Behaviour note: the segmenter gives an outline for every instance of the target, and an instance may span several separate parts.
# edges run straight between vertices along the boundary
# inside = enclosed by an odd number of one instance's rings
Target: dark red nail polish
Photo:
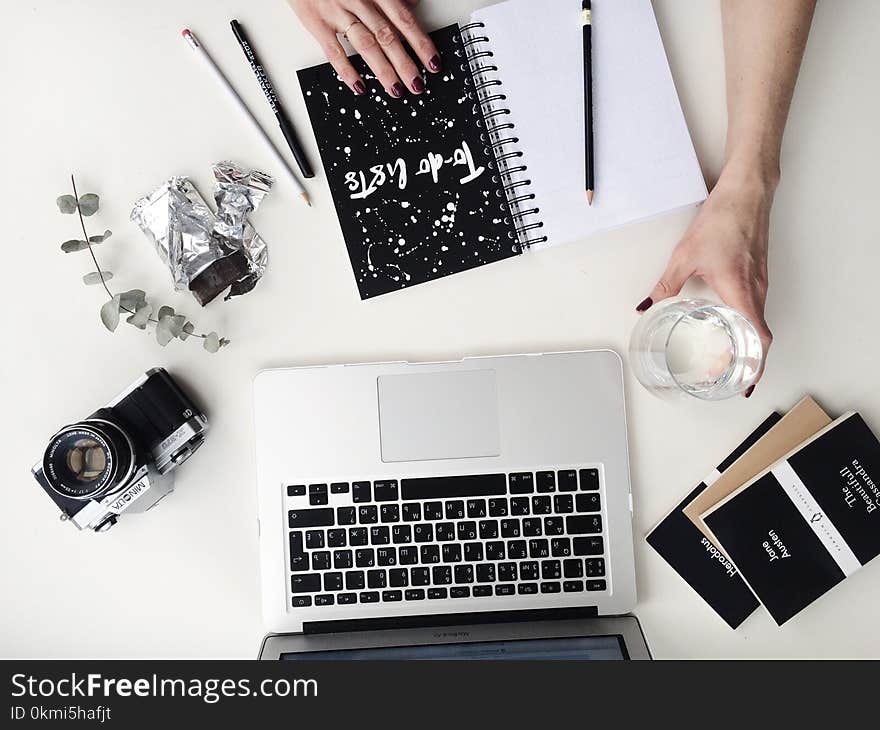
[[[362,80],[357,80],[353,86],[355,95],[364,95],[366,92],[366,88]]]
[[[428,64],[429,69],[433,72],[439,72],[441,68],[441,61],[440,56],[436,54],[430,58]]]
[[[753,385],[749,386],[745,392],[744,391],[744,396],[745,398],[749,398],[752,394],[755,388],[755,387],[754,383]]]
[[[420,93],[424,92],[425,88],[425,84],[422,78],[418,76],[411,82],[411,87],[415,93]]]
[[[651,297],[646,297],[636,308],[636,312],[643,313],[653,305],[653,301]]]
[[[402,97],[405,91],[403,85],[399,82],[395,82],[392,86],[390,91],[392,95],[396,98]]]

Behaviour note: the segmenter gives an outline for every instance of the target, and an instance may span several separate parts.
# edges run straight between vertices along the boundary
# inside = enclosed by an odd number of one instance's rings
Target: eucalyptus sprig
[[[183,314],[177,314],[172,307],[163,305],[156,308],[148,302],[144,290],[132,289],[120,294],[114,294],[106,283],[113,278],[113,273],[100,267],[93,247],[106,241],[113,233],[108,229],[102,234],[88,236],[83,217],[93,216],[99,209],[99,196],[93,193],[78,195],[74,176],[70,175],[73,195],[66,194],[57,198],[56,203],[60,212],[64,214],[78,213],[83,238],[68,240],[61,244],[61,250],[66,253],[88,250],[95,265],[95,270],[83,276],[83,282],[87,285],[102,285],[109,298],[101,307],[100,316],[105,327],[112,332],[116,330],[123,312],[129,314],[125,322],[142,330],[146,329],[149,323],[154,325],[157,342],[164,347],[175,338],[184,341],[192,336],[202,339],[204,349],[214,354],[228,344],[229,340],[220,337],[213,331],[207,334],[196,333],[194,324]]]

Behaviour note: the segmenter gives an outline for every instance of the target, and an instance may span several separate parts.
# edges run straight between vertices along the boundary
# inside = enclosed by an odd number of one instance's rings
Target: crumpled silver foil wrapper
[[[246,171],[231,162],[220,162],[214,165],[216,214],[212,212],[187,177],[173,177],[151,193],[136,202],[130,217],[153,243],[160,257],[170,270],[176,290],[189,289],[203,306],[223,291],[229,289],[226,299],[249,292],[264,274],[268,259],[268,247],[247,218],[260,204],[274,183],[270,175],[257,171]]]

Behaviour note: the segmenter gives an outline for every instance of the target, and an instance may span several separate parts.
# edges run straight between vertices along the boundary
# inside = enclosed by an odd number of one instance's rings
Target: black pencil
[[[582,0],[582,21],[584,68],[584,101],[585,123],[585,185],[588,204],[591,206],[595,187],[594,176],[593,131],[592,86],[591,33],[592,24],[590,0]]]
[[[308,179],[314,177],[314,173],[297,138],[294,128],[278,99],[274,88],[252,45],[247,37],[243,28],[237,20],[232,20],[230,25],[274,113],[283,134],[303,176]]]

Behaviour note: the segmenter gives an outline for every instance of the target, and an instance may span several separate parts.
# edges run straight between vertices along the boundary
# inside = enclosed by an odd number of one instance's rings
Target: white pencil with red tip
[[[227,92],[227,96],[236,104],[243,114],[250,122],[254,129],[262,139],[278,165],[284,170],[299,194],[307,205],[311,205],[308,195],[294,172],[243,101],[191,30],[187,28],[181,32],[187,43],[202,59],[214,76],[220,86]]]

